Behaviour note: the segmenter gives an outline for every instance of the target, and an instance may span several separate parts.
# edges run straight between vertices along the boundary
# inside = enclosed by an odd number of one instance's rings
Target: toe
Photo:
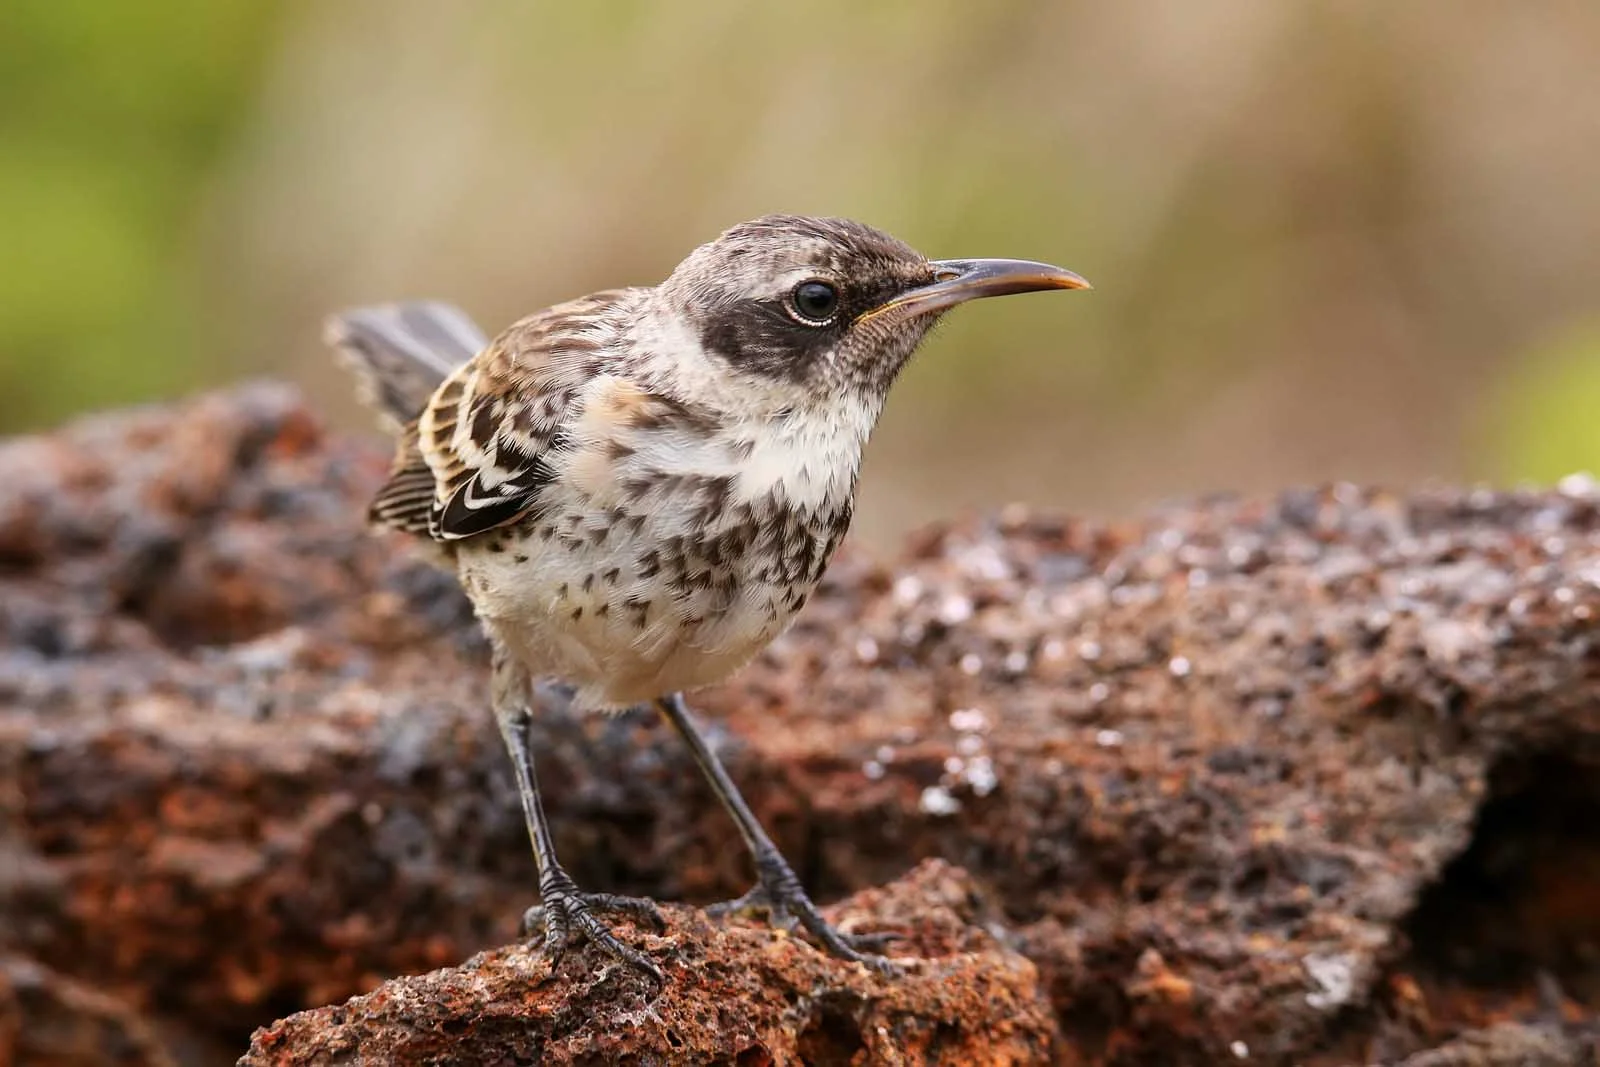
[[[610,955],[630,965],[647,973],[659,983],[664,983],[666,977],[653,961],[643,954],[622,942],[601,922],[585,911],[578,917],[578,923],[586,938]]]
[[[651,899],[608,894],[590,894],[585,896],[584,901],[591,909],[627,916],[637,922],[651,927],[658,933],[666,930],[666,921],[658,905]]]
[[[607,954],[650,975],[659,985],[665,982],[664,974],[650,958],[619,940],[605,923],[596,918],[592,911],[610,911],[623,914],[659,929],[665,929],[664,919],[655,903],[646,899],[604,894],[585,894],[556,888],[547,893],[544,903],[528,909],[523,920],[527,932],[543,927],[543,950],[553,972],[573,941],[590,941]]]
[[[768,898],[758,887],[735,899],[714,903],[705,907],[704,912],[714,918],[723,918],[733,916],[744,916],[756,912],[767,911],[771,906]]]
[[[549,961],[552,971],[558,966],[565,953],[571,939],[568,925],[564,918],[553,916],[546,922],[543,943],[544,953]]]
[[[785,903],[767,893],[763,888],[758,886],[739,898],[706,906],[704,910],[712,918],[721,919],[731,917],[751,918],[762,916],[770,927],[793,933],[800,921]]]
[[[903,935],[895,932],[883,931],[867,933],[839,933],[840,940],[850,948],[862,953],[878,953],[897,941],[903,940]]]
[[[858,953],[856,960],[882,976],[888,978],[898,977],[904,974],[904,968],[899,964],[883,956],[866,953]]]

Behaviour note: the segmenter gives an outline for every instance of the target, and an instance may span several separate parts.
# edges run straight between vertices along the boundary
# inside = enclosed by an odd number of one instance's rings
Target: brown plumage
[[[861,455],[894,378],[939,315],[971,297],[1086,285],[1079,277],[1046,264],[1004,260],[929,261],[896,239],[850,220],[771,215],[733,228],[690,254],[661,286],[600,292],[534,313],[485,343],[462,314],[442,304],[406,305],[351,312],[334,320],[328,335],[354,365],[398,442],[394,469],[371,506],[374,521],[428,538],[450,558],[495,648],[494,704],[516,770],[539,865],[547,945],[557,954],[575,932],[658,976],[656,964],[613,936],[591,913],[606,908],[658,921],[652,904],[578,891],[549,849],[526,732],[532,678],[552,677],[572,685],[577,708],[615,709],[654,700],[683,735],[736,822],[755,858],[759,884],[735,906],[765,909],[777,921],[797,921],[835,955],[893,969],[824,922],[694,727],[680,692],[723,680],[780,633],[804,603],[849,523]]]

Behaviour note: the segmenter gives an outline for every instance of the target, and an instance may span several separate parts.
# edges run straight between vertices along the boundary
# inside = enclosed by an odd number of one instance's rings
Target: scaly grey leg
[[[530,678],[498,641],[494,649],[492,686],[495,714],[516,775],[520,797],[539,872],[540,904],[529,909],[522,922],[525,933],[543,925],[545,949],[553,970],[574,938],[587,938],[609,954],[647,972],[659,982],[665,981],[662,972],[651,959],[617,939],[610,929],[592,914],[596,911],[622,914],[660,930],[666,925],[655,903],[647,899],[581,891],[559,863],[541,802],[531,742]]]
[[[791,868],[751,811],[716,755],[712,752],[694,721],[681,693],[674,693],[657,701],[664,715],[688,744],[693,757],[736,824],[754,860],[758,878],[757,885],[742,897],[707,909],[713,915],[765,910],[773,924],[789,929],[797,922],[832,955],[865,964],[884,974],[897,974],[900,968],[890,960],[860,949],[880,947],[894,938],[892,934],[846,935],[834,929],[820,914]]]

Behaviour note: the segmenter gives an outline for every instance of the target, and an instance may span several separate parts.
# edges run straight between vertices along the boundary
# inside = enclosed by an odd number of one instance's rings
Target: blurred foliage
[[[1600,475],[1600,318],[1575,327],[1556,340],[1535,350],[1516,366],[1512,380],[1505,386],[1498,424],[1490,438],[1492,463],[1496,472],[1505,477],[1549,483],[1577,470]]]
[[[427,295],[459,301],[491,329],[528,310],[601,286],[649,282],[726,224],[772,209],[850,215],[881,225],[934,256],[1013,255],[1054,260],[1090,276],[1095,292],[970,308],[942,327],[893,400],[869,462],[862,525],[884,533],[937,513],[1019,497],[1086,510],[1121,509],[1160,495],[1327,479],[1548,478],[1596,466],[1597,336],[1545,345],[1594,314],[1600,276],[1599,4],[1577,0],[1523,6],[1468,0],[1286,5],[1279,0],[1125,1],[817,0],[800,8],[735,2],[441,5],[431,0],[147,0],[8,0],[0,9],[0,432],[47,424],[71,411],[176,392],[251,372],[298,378],[336,418],[353,418],[346,389],[317,343],[320,317],[346,303]]]
[[[241,127],[271,41],[269,30],[278,5],[254,0],[167,0],[146,4],[120,4],[94,0],[8,0],[0,9],[0,222],[9,250],[0,267],[0,426],[38,425],[70,411],[173,391],[201,373],[192,333],[199,312],[190,289],[189,223],[206,196],[207,182],[231,135]]]

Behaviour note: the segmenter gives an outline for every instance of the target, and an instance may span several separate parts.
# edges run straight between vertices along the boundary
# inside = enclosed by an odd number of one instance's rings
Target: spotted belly
[[[789,625],[816,584],[838,535],[801,521],[741,522],[738,514],[708,528],[666,530],[649,516],[588,516],[573,521],[561,516],[508,528],[458,554],[460,578],[487,628],[537,675],[557,678],[577,687],[579,705],[594,710],[631,706],[673,692],[719,683],[743,666]]]

